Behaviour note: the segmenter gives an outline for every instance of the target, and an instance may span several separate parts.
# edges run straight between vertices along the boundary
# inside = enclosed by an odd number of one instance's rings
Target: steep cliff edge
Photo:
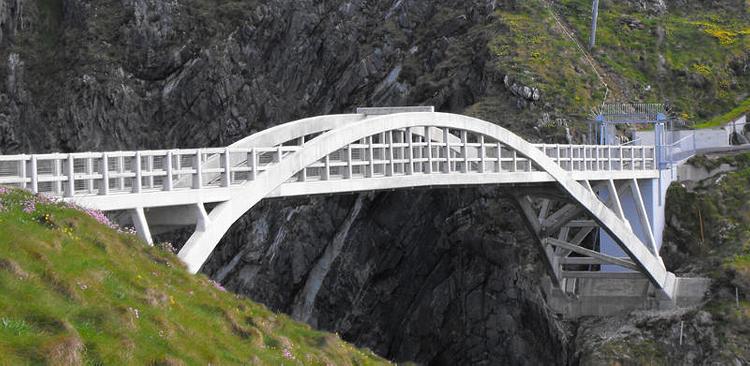
[[[10,0],[0,4],[0,146],[2,153],[208,146],[222,146],[269,126],[312,115],[346,112],[363,105],[430,104],[440,110],[474,115],[503,125],[531,140],[557,142],[583,138],[588,110],[603,101],[605,90],[589,64],[552,15],[585,39],[585,1],[355,1],[314,1],[100,0]],[[387,358],[437,364],[557,364],[574,362],[582,329],[560,322],[546,310],[537,282],[542,271],[534,246],[503,190],[493,189],[410,191],[263,202],[236,224],[203,270],[233,290],[374,350]],[[658,101],[669,97],[689,115],[706,117],[746,96],[748,74],[747,37],[736,23],[747,16],[747,3],[737,0],[711,11],[711,2],[691,2],[688,10],[681,1],[603,1],[601,49],[592,55],[608,81],[625,98]],[[725,19],[692,19],[690,12],[712,16],[731,7]],[[710,41],[712,53],[698,56],[693,50]],[[733,34],[724,45],[712,26]]]

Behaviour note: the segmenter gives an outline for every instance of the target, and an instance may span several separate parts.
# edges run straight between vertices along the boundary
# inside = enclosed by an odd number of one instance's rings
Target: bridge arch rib
[[[233,189],[230,199],[217,205],[208,216],[208,224],[201,230],[196,230],[179,253],[180,258],[187,263],[190,271],[197,272],[231,225],[261,200],[271,195],[301,171],[341,149],[362,139],[390,131],[421,127],[448,129],[466,131],[495,140],[528,159],[541,174],[558,183],[562,190],[600,225],[618,244],[642,273],[647,276],[656,287],[662,289],[669,286],[670,278],[660,259],[650,251],[632,231],[627,223],[597,198],[590,188],[578,182],[571,172],[566,171],[537,147],[498,125],[470,117],[443,113],[418,112],[414,113],[402,113],[366,118],[361,115],[346,115],[319,120],[316,128],[302,120],[275,127],[275,131],[261,132],[262,136],[255,137],[251,136],[238,142],[245,144],[280,144],[295,138],[311,134],[323,133],[304,143],[301,149],[287,156],[258,175],[256,179]],[[372,181],[391,179],[394,188],[397,180],[423,179],[426,185],[455,184],[469,184],[473,182],[453,183],[441,175],[434,174],[413,178],[419,175],[366,179]],[[486,184],[491,182],[484,181],[476,184]]]

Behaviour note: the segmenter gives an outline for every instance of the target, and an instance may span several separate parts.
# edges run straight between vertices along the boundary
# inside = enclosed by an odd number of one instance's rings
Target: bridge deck
[[[103,210],[119,210],[137,207],[153,207],[226,201],[231,195],[231,190],[253,180],[270,167],[302,147],[280,145],[271,147],[187,149],[75,153],[67,154],[8,155],[0,156],[0,184],[18,186]],[[408,142],[389,136],[381,140],[371,139],[351,144],[301,171],[274,191],[270,197],[277,197],[389,189],[424,186],[554,182],[554,178],[523,157],[495,142],[486,142],[482,139],[472,142],[445,143],[419,140]],[[650,146],[619,146],[538,144],[536,146],[576,180],[640,179],[658,177],[658,172],[654,167],[654,148]]]

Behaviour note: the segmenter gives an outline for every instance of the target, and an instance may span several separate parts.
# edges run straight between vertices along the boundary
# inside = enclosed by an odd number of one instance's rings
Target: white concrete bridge
[[[152,234],[194,225],[195,231],[178,254],[192,272],[197,272],[233,223],[264,198],[419,187],[493,185],[504,185],[513,193],[546,262],[552,287],[563,293],[575,294],[583,284],[577,280],[602,278],[642,280],[651,295],[667,301],[674,299],[679,281],[666,270],[658,253],[663,222],[663,207],[655,191],[661,189],[654,146],[625,146],[532,144],[496,124],[461,115],[433,112],[431,107],[406,109],[362,109],[362,113],[313,117],[283,124],[251,135],[227,147],[215,148],[0,156],[0,184],[13,185],[61,197],[80,205],[113,213],[125,211],[140,236],[150,244]]]

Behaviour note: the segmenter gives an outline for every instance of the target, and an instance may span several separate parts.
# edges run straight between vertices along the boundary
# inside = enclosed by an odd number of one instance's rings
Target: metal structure
[[[616,135],[616,126],[622,124],[634,124],[639,125],[650,124],[654,124],[655,136],[656,156],[661,168],[666,168],[667,162],[667,147],[668,143],[667,138],[667,111],[664,104],[642,104],[620,103],[618,104],[603,104],[599,109],[594,111],[595,118],[597,140],[599,145],[619,145],[620,142]]]
[[[659,176],[657,152],[654,146],[641,146],[532,144],[496,124],[461,115],[404,109],[364,109],[355,114],[318,116],[278,125],[221,148],[0,156],[0,184],[15,185],[99,210],[128,212],[139,235],[151,243],[151,232],[165,232],[180,227],[195,225],[195,231],[178,254],[192,272],[197,272],[233,223],[264,198],[419,187],[488,185],[507,185],[513,192],[547,264],[552,282],[560,289],[575,288],[575,279],[614,276],[601,268],[614,265],[626,272],[615,275],[645,278],[668,300],[675,292],[675,277],[666,270],[658,254],[661,234],[655,225],[661,208],[653,203],[654,194],[640,191],[651,190]],[[624,256],[614,256],[599,252],[594,235],[605,231],[623,251]],[[628,204],[635,207],[635,214],[627,215],[625,197],[632,197]]]
[[[597,24],[598,18],[599,0],[593,0],[592,7],[592,14],[591,33],[589,39],[589,49],[592,50],[595,46],[596,40]]]

